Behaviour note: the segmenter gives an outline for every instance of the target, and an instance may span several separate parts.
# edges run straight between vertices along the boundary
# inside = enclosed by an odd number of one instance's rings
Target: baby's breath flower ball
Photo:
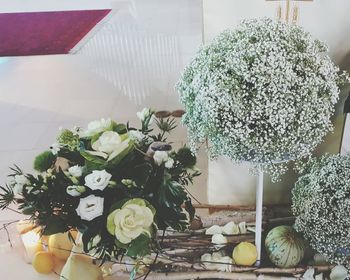
[[[298,26],[274,21],[270,19],[244,20],[236,29],[223,32],[208,45],[202,48],[187,67],[177,85],[186,113],[183,118],[183,123],[188,126],[191,148],[196,151],[199,143],[208,141],[210,155],[215,158],[219,155],[225,155],[235,161],[250,161],[256,163],[268,163],[300,158],[311,153],[333,127],[330,119],[339,95],[339,85],[348,79],[347,74],[341,74],[326,53],[327,47]]]
[[[292,192],[292,207],[293,213],[296,217],[295,225],[295,229],[303,234],[313,248],[320,253],[328,258],[331,262],[344,265],[350,268],[350,155],[342,156],[336,154],[331,156],[324,156],[319,159],[313,159],[306,164],[303,168],[304,175],[298,179]]]

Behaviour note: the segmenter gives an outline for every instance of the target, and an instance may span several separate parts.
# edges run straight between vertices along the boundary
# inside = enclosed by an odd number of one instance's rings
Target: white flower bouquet
[[[166,142],[166,136],[176,127],[174,118],[157,119],[151,110],[145,109],[138,114],[142,127],[138,129],[107,119],[90,122],[86,129],[78,128],[61,130],[56,142],[51,149],[37,156],[34,162],[34,167],[38,173],[24,174],[18,167],[12,168],[13,173],[9,175],[9,183],[0,189],[0,208],[7,208],[11,203],[15,203],[24,214],[29,215],[34,224],[39,227],[45,236],[74,229],[81,231],[84,251],[104,260],[126,255],[133,258],[142,257],[159,248],[157,241],[157,230],[164,230],[169,227],[179,231],[187,229],[195,211],[185,187],[200,173],[195,169],[196,159],[188,148],[184,147],[176,151]],[[155,135],[150,125],[154,119],[159,130]]]
[[[321,143],[324,136],[333,129],[331,119],[339,93],[339,85],[349,80],[347,73],[340,74],[338,67],[334,65],[327,53],[326,44],[312,38],[310,34],[297,25],[290,25],[268,19],[244,20],[236,29],[223,32],[208,45],[202,48],[187,67],[177,85],[186,113],[183,118],[183,123],[188,126],[191,150],[195,151],[200,143],[208,141],[210,155],[214,158],[220,155],[225,155],[237,162],[248,161],[255,163],[264,163],[281,162],[309,155],[317,145]]]

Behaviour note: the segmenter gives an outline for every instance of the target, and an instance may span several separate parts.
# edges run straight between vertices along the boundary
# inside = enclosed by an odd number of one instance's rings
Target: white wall
[[[315,0],[312,2],[298,2],[299,10],[299,24],[318,38],[326,42],[330,48],[330,54],[336,63],[344,69],[350,69],[350,19],[349,15],[350,7],[350,1],[346,0]],[[218,204],[233,204],[238,205],[255,203],[255,182],[256,178],[249,175],[248,169],[248,165],[240,166],[233,165],[227,158],[221,158],[217,161],[213,162],[209,162],[208,195],[209,203]],[[234,28],[242,19],[249,18],[269,17],[276,18],[276,9],[279,1],[250,0],[203,0],[204,36],[205,42],[209,42],[218,34],[222,31],[228,28]],[[290,190],[293,186],[296,175],[292,172],[290,172],[282,178],[282,182],[276,184],[272,184],[269,178],[265,178],[265,188],[264,199],[265,203],[284,203],[289,201],[290,197]],[[326,151],[334,153],[338,152],[343,121],[343,117],[340,109],[344,101],[344,93],[337,108],[337,115],[335,121],[336,125],[336,129],[335,133],[328,136],[324,144],[319,147],[318,152],[320,154]]]
[[[144,107],[151,107],[157,110],[175,110],[181,107],[174,86],[180,75],[180,72],[196,50],[202,39],[202,22],[200,1],[186,0],[165,3],[161,0],[153,0],[146,2],[138,0],[120,6],[112,19],[76,55],[55,55],[0,58],[0,185],[4,184],[10,167],[16,162],[24,171],[31,172],[33,160],[36,155],[46,149],[54,142],[59,127],[85,126],[89,121],[103,117],[110,117],[120,122],[131,120],[131,124],[139,125],[135,113]],[[50,1],[28,0],[31,4],[31,10],[68,9],[103,8],[108,1],[80,1]],[[206,201],[206,179],[207,159],[203,153],[199,165],[205,174],[196,182],[196,187],[190,188],[200,201]],[[28,11],[20,5],[23,1],[0,1],[0,11]],[[170,138],[174,145],[181,146],[186,143],[186,129],[180,125]],[[0,211],[0,220],[9,219],[9,215]],[[168,37],[172,40],[171,48],[167,48]]]

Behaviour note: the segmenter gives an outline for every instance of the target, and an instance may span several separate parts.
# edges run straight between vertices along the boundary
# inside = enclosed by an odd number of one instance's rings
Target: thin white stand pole
[[[257,172],[259,172],[257,180],[256,193],[256,222],[255,239],[255,243],[257,250],[257,255],[258,253],[256,265],[260,267],[261,257],[261,249],[262,229],[262,219],[263,199],[263,183],[264,175],[263,170],[261,166],[258,167],[259,171]]]

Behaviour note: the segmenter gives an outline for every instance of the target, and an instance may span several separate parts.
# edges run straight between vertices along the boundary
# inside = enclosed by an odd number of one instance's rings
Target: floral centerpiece
[[[195,213],[185,187],[200,173],[194,167],[196,160],[188,148],[183,147],[176,151],[166,141],[167,136],[176,126],[174,119],[157,119],[151,110],[145,109],[137,114],[143,127],[137,129],[125,124],[115,122],[110,119],[103,119],[91,122],[86,128],[62,129],[51,149],[37,156],[34,162],[35,174],[25,174],[17,166],[13,168],[7,186],[1,187],[0,204],[2,209],[14,202],[24,214],[30,215],[30,219],[42,229],[42,234],[47,235],[78,229],[81,233],[85,252],[92,252],[101,259],[109,259],[124,255],[136,258],[149,254],[151,250],[157,248],[156,232],[170,227],[176,230],[185,230]],[[149,126],[154,119],[159,130],[158,134]]]
[[[313,39],[311,35],[298,26],[275,21],[266,19],[244,20],[236,29],[224,31],[208,45],[203,47],[185,69],[181,78],[177,85],[186,113],[183,118],[183,123],[188,126],[191,150],[195,151],[200,143],[208,141],[209,154],[214,158],[220,155],[225,155],[237,162],[248,161],[255,163],[270,163],[287,161],[291,159],[299,159],[311,153],[333,127],[331,120],[339,94],[339,85],[349,80],[345,73],[341,74],[328,55],[326,45],[318,40]]]
[[[331,262],[344,265],[350,268],[350,191],[350,155],[343,156],[337,155],[327,155],[317,159],[313,158],[307,163],[302,166],[300,170],[303,175],[298,179],[292,192],[292,209],[296,219],[294,227],[297,231],[301,232],[315,250],[325,256]]]

